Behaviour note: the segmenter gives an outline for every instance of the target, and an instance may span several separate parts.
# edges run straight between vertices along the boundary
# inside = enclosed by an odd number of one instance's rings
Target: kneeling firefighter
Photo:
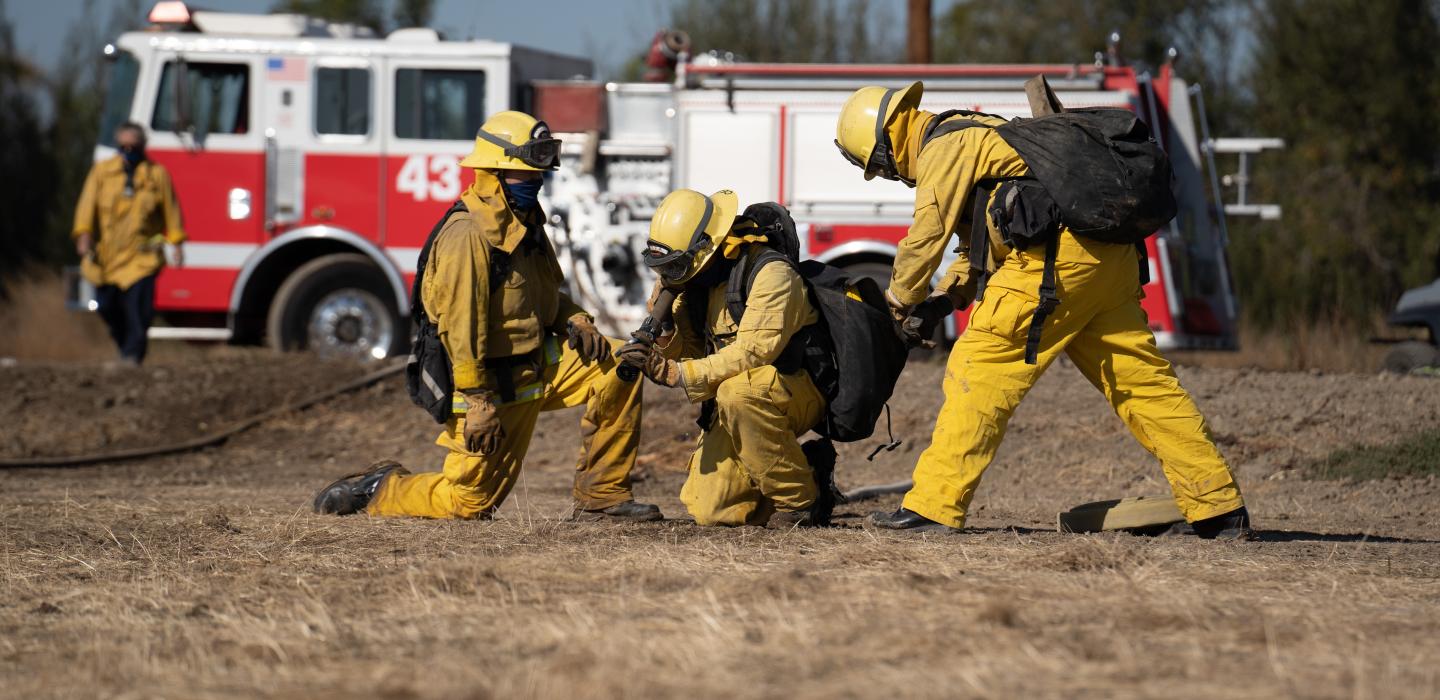
[[[663,199],[652,221],[645,263],[660,276],[655,297],[673,305],[674,330],[651,343],[631,342],[617,352],[622,362],[638,369],[660,386],[683,388],[690,401],[704,403],[700,422],[703,432],[689,463],[681,500],[699,525],[767,525],[774,527],[821,524],[833,502],[821,497],[814,466],[827,474],[834,464],[834,447],[827,441],[811,441],[803,449],[797,440],[823,418],[827,400],[803,366],[802,354],[819,318],[797,269],[757,234],[753,221],[738,215],[736,193],[726,189],[707,196],[691,190],[677,190]],[[749,289],[727,300],[731,276],[742,265]],[[662,292],[661,285],[679,292],[677,297]],[[828,476],[819,479],[828,491]]]
[[[929,327],[956,308],[976,302],[967,328],[951,352],[943,385],[944,397],[931,442],[914,469],[914,484],[897,512],[872,514],[871,524],[888,529],[954,530],[963,527],[968,506],[1003,437],[1010,416],[1038,377],[1063,352],[1106,398],[1139,442],[1159,459],[1181,512],[1200,537],[1249,537],[1249,517],[1231,471],[1210,438],[1205,421],[1157,346],[1139,301],[1144,267],[1143,240],[1175,215],[1169,162],[1134,115],[1122,110],[1063,111],[1012,122],[987,114],[958,111],[938,115],[918,109],[923,88],[918,82],[900,90],[869,86],[856,91],[844,105],[837,126],[837,147],[866,176],[903,181],[916,192],[914,220],[897,253],[887,299],[907,328]],[[929,285],[953,233],[960,238],[961,258],[931,295]]]
[[[412,295],[412,317],[418,329],[406,378],[411,397],[446,427],[435,443],[449,451],[441,471],[412,474],[395,462],[384,462],[327,486],[315,497],[316,512],[347,514],[363,510],[371,515],[469,519],[490,517],[518,480],[539,412],[584,405],[581,448],[573,492],[577,517],[659,520],[659,508],[632,500],[629,475],[636,459],[641,418],[641,383],[618,378],[610,341],[597,331],[592,317],[561,292],[564,277],[543,227],[545,215],[538,203],[542,172],[558,168],[560,143],[544,123],[518,111],[496,113],[479,129],[473,151],[460,165],[474,170],[474,182],[436,225],[421,252]]]

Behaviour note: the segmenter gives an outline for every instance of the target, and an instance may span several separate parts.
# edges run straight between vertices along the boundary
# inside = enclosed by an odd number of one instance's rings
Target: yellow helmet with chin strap
[[[553,138],[545,122],[519,111],[504,111],[490,116],[477,132],[474,149],[460,164],[465,168],[537,171],[556,170],[559,165],[560,140]]]
[[[657,273],[666,283],[679,284],[689,281],[713,259],[731,228],[738,210],[738,198],[732,190],[722,190],[706,196],[694,190],[682,189],[671,193],[662,200],[651,221],[649,240],[643,258],[646,265]]]
[[[870,180],[877,176],[891,180],[904,180],[898,174],[894,158],[894,149],[885,128],[901,108],[917,109],[923,92],[923,83],[915,82],[903,88],[895,89],[874,86],[861,88],[853,93],[843,106],[837,124],[836,145],[847,160],[863,170],[865,179]]]

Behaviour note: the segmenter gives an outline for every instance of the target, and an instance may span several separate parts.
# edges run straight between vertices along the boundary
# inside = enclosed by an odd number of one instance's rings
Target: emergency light
[[[148,16],[148,21],[153,24],[162,25],[177,25],[183,26],[191,24],[191,12],[187,5],[182,0],[165,0],[156,3]]]

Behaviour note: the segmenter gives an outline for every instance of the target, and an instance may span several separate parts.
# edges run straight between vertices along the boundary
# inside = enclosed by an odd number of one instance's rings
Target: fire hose
[[[367,387],[386,378],[402,373],[405,367],[404,363],[395,363],[320,393],[302,398],[242,419],[219,431],[180,442],[164,445],[67,456],[0,458],[0,469],[66,467],[136,459],[190,451],[218,444],[238,434],[274,418],[310,407],[339,395]]]

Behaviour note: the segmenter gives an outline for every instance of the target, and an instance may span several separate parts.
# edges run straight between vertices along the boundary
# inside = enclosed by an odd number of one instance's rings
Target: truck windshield
[[[108,63],[108,86],[101,115],[98,139],[101,144],[111,147],[115,146],[114,130],[121,124],[129,120],[137,81],[139,65],[134,56],[128,52],[119,49]]]

